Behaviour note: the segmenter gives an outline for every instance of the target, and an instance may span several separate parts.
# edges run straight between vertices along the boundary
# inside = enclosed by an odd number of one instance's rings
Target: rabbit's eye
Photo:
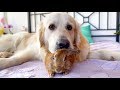
[[[52,60],[56,59],[53,57],[55,56],[51,57],[51,61]]]

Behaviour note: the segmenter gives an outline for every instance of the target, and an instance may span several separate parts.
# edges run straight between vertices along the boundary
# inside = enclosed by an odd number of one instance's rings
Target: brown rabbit
[[[48,71],[49,76],[52,77],[56,74],[54,73],[59,73],[68,74],[71,69],[72,66],[76,58],[76,54],[79,54],[81,52],[79,50],[75,50],[69,49],[70,50],[66,49],[61,49],[59,50],[58,50],[53,54],[49,52],[48,52],[46,57],[45,60],[45,64],[46,68]]]

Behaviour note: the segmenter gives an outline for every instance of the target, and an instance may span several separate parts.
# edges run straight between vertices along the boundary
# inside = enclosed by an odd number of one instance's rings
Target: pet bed
[[[74,65],[70,73],[66,75],[59,74],[55,74],[57,75],[53,78],[120,78],[120,61],[108,61],[104,60],[90,59],[92,60],[87,60],[83,62],[74,64]],[[27,62],[23,64],[16,66],[5,69],[0,71],[0,78],[49,78],[48,75],[48,74],[43,63],[43,62],[35,60],[33,61]],[[102,42],[97,42],[90,45],[91,49],[91,51],[102,49],[107,49],[107,48],[112,50],[119,51],[120,51],[120,44],[116,42],[110,41],[100,41]]]

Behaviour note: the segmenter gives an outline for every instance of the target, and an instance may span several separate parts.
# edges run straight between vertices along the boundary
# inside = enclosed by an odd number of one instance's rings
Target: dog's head
[[[80,32],[80,28],[78,22],[72,17],[66,13],[56,12],[57,13],[52,13],[47,16],[41,23],[40,27],[37,33],[39,34],[40,43],[41,47],[43,45],[45,45],[46,49],[47,47],[48,49],[51,53],[54,53],[56,50],[61,49],[74,49],[74,45],[78,46],[77,45],[79,42],[80,44],[80,38],[79,34]]]

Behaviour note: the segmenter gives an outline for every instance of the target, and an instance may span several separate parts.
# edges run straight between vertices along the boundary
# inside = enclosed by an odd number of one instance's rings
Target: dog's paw
[[[4,52],[0,52],[0,58],[7,58],[4,56],[6,56]]]
[[[0,52],[0,58],[7,58],[13,55],[13,53],[7,52]]]
[[[115,61],[115,58],[112,56],[111,56],[109,61]]]

